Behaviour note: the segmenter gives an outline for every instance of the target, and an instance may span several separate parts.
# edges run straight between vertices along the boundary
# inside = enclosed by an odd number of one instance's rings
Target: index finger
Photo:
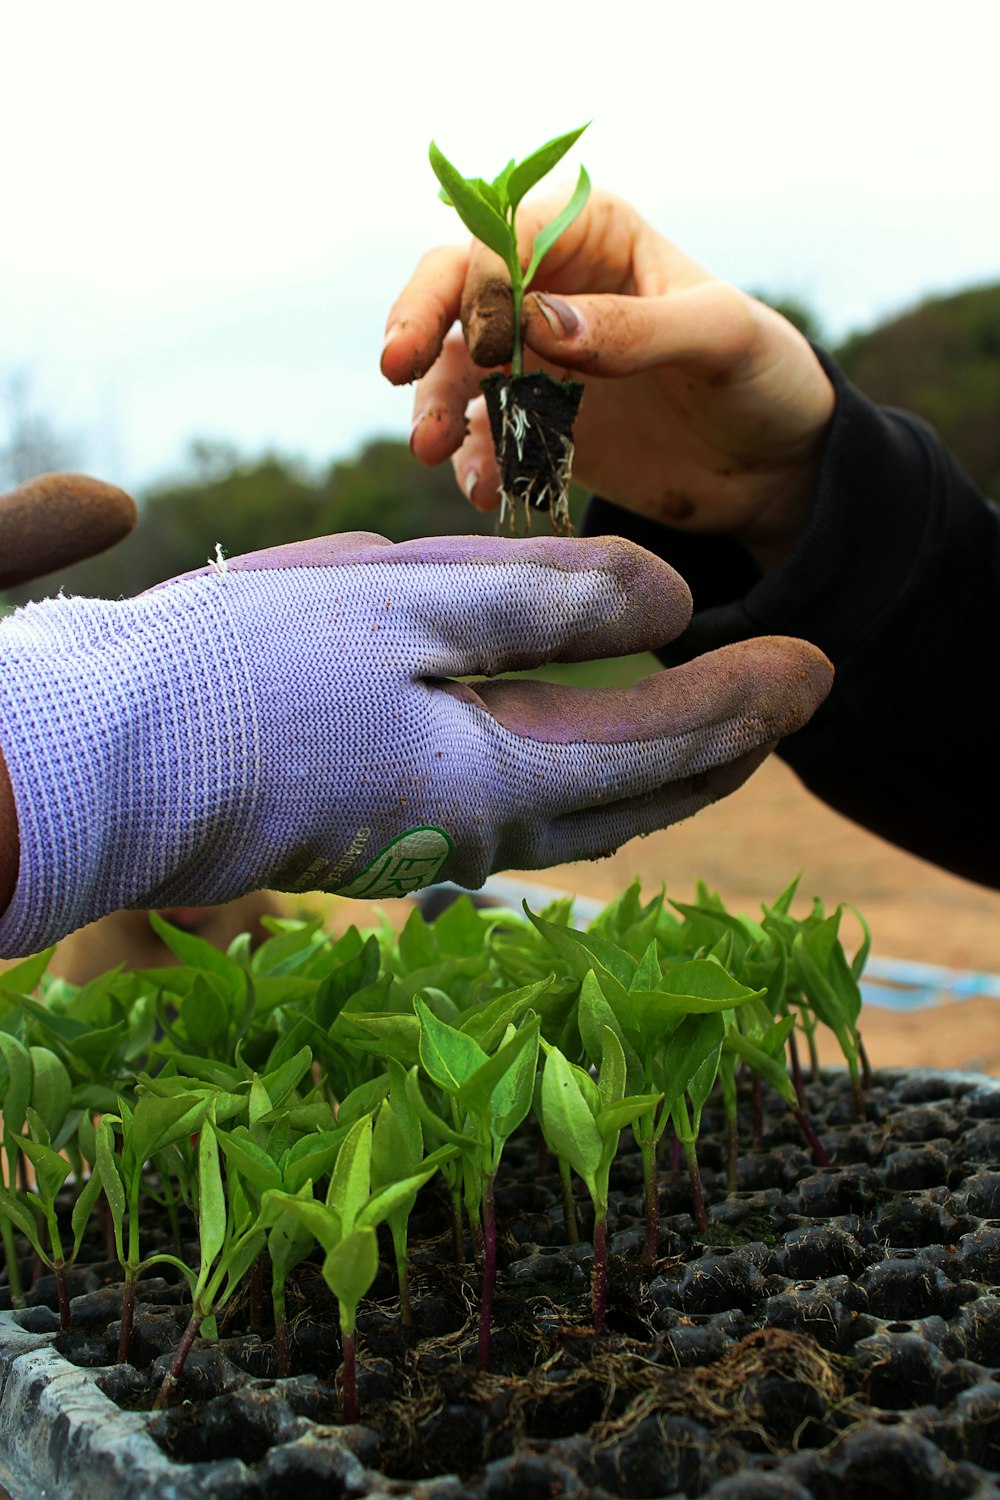
[[[413,275],[390,309],[381,359],[381,372],[395,385],[407,384],[425,375],[439,356],[445,336],[458,318],[469,258],[469,247],[442,246],[428,252],[421,258]]]

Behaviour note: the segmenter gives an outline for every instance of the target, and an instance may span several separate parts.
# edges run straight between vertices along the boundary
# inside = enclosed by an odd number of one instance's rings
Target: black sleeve
[[[838,393],[836,411],[824,450],[810,523],[792,556],[763,575],[740,545],[730,539],[690,535],[643,520],[598,498],[590,502],[583,528],[586,534],[623,534],[661,555],[686,578],[696,610],[686,634],[660,655],[669,664],[737,640],[769,633],[801,637],[820,646],[836,666],[836,680],[829,698],[803,730],[783,741],[779,752],[817,796],[873,832],[960,875],[1000,888],[1000,799],[995,790],[1000,743],[1000,513],[976,491],[928,427],[911,415],[876,407],[851,385],[827,356],[817,352]]]

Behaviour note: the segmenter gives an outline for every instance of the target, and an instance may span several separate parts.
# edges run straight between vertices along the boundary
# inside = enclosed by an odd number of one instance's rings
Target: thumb
[[[754,335],[753,304],[736,289],[723,282],[709,280],[667,295],[648,297],[614,294],[593,294],[565,297],[548,292],[530,293],[523,304],[523,331],[526,344],[541,358],[560,367],[600,376],[623,376],[671,363],[707,374],[729,368],[748,352]]]

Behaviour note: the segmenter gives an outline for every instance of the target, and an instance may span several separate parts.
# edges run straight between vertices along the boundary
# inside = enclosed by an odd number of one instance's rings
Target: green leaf
[[[438,1020],[422,1000],[416,999],[415,1008],[421,1027],[419,1047],[420,1062],[430,1079],[448,1093],[457,1094],[461,1088],[487,1060],[487,1055],[473,1038]]]
[[[620,989],[628,989],[637,967],[636,960],[626,951],[597,932],[583,932],[549,922],[531,912],[525,903],[524,910],[535,927],[566,961],[577,978],[582,981],[591,969],[596,970],[599,978],[610,975]],[[608,997],[614,1006],[614,993]]]
[[[516,264],[516,275],[520,276],[520,266],[517,260],[516,238],[505,220],[468,180],[463,177],[432,142],[429,149],[430,162],[434,172],[463,223],[476,238],[493,250],[503,259],[509,269],[513,270],[512,259]]]
[[[512,208],[516,208],[528,192],[564,157],[587,128],[590,122],[549,141],[518,164],[509,163],[501,177],[505,179],[506,196]],[[499,179],[494,185],[499,188]]]
[[[0,1210],[28,1240],[35,1251],[43,1261],[47,1261],[38,1227],[38,1221],[34,1212],[24,1200],[22,1195],[4,1187],[0,1187]]]
[[[309,1071],[313,1060],[313,1055],[309,1046],[304,1046],[289,1059],[263,1076],[261,1081],[266,1090],[271,1102],[271,1107],[275,1109],[283,1105]]]
[[[778,1092],[785,1101],[793,1108],[797,1108],[797,1101],[794,1090],[784,1065],[755,1045],[747,1038],[743,1036],[735,1025],[730,1025],[725,1038],[724,1046],[729,1050],[734,1052]]]
[[[494,1089],[490,1103],[490,1131],[494,1141],[494,1160],[499,1160],[498,1145],[502,1145],[524,1121],[532,1107],[538,1062],[540,1018],[525,1024],[508,1045],[498,1053],[508,1059],[505,1069]],[[512,1050],[517,1043],[517,1050]]]
[[[34,1169],[38,1190],[43,1201],[52,1204],[71,1169],[69,1161],[47,1145],[16,1134],[14,1138],[23,1153],[31,1163]]]
[[[64,1065],[58,1056],[47,1047],[33,1046],[28,1049],[32,1060],[33,1078],[31,1104],[45,1124],[50,1136],[54,1136],[62,1124],[70,1105],[72,1090],[72,1082]]]
[[[287,1214],[302,1225],[325,1251],[331,1250],[342,1238],[342,1228],[340,1218],[335,1209],[308,1196],[305,1188],[295,1195],[284,1192],[271,1192],[265,1195],[262,1205],[261,1221],[265,1228],[276,1223],[283,1214]]]
[[[172,953],[185,965],[214,974],[224,981],[225,990],[235,999],[243,1000],[246,987],[246,973],[238,964],[205,939],[174,926],[154,912],[150,912],[149,920],[153,929]]]
[[[217,1128],[215,1134],[226,1158],[228,1168],[238,1174],[261,1193],[269,1189],[282,1187],[282,1176],[273,1160],[249,1135],[241,1133],[243,1128],[233,1132],[226,1132]]]
[[[279,1215],[267,1236],[267,1247],[272,1265],[272,1281],[282,1286],[291,1270],[301,1263],[310,1252],[315,1238],[310,1229],[291,1213],[286,1212]]]
[[[413,1140],[409,1138],[394,1110],[391,1098],[387,1098],[382,1103],[374,1124],[372,1149],[371,1178],[373,1189],[377,1190],[409,1174],[421,1158],[422,1152],[419,1146],[415,1153]],[[419,1120],[413,1110],[410,1117],[416,1120],[419,1131]]]
[[[55,951],[54,945],[31,957],[0,971],[0,991],[8,994],[26,996],[33,992],[41,980]]]
[[[350,1232],[362,1207],[370,1195],[371,1183],[372,1119],[367,1114],[350,1129],[336,1157],[326,1201],[337,1210],[345,1234]]]
[[[283,1186],[292,1193],[299,1191],[306,1182],[317,1182],[328,1174],[339,1153],[347,1134],[347,1128],[318,1133],[305,1137],[289,1149],[282,1163]]]
[[[24,1122],[27,1108],[31,1098],[33,1075],[31,1056],[27,1048],[11,1034],[0,1031],[0,1050],[6,1069],[6,1083],[0,1096],[5,1134],[20,1129]]]
[[[124,1265],[125,1257],[123,1245],[123,1227],[126,1210],[126,1196],[122,1181],[120,1165],[114,1151],[112,1126],[108,1119],[102,1118],[96,1129],[96,1174],[99,1178],[109,1206],[114,1229],[118,1258]]]
[[[722,1045],[725,1032],[725,1022],[720,1014],[691,1014],[686,1017],[671,1035],[666,1045],[663,1065],[666,1082],[665,1095],[671,1101],[687,1090],[701,1067],[713,1054],[717,1057]]]
[[[567,1162],[594,1192],[596,1185],[596,1174],[601,1164],[602,1137],[573,1068],[557,1048],[551,1048],[548,1053],[543,1070],[541,1096],[543,1133],[552,1151]]]
[[[406,1084],[407,1096],[423,1124],[440,1141],[458,1146],[461,1150],[470,1150],[474,1144],[468,1136],[464,1136],[455,1130],[429,1106],[424,1096],[418,1077],[418,1069],[414,1066],[407,1075]]]
[[[145,1094],[138,1099],[125,1135],[126,1147],[139,1166],[170,1144],[195,1134],[200,1128],[209,1107],[209,1098],[191,1092],[182,1092],[170,1098],[159,1098],[154,1095]]]
[[[73,1207],[71,1218],[71,1229],[73,1237],[73,1249],[72,1258],[74,1262],[78,1255],[83,1236],[90,1222],[96,1202],[102,1189],[100,1174],[96,1171],[91,1174],[84,1187],[77,1197]]]
[[[327,1253],[323,1263],[322,1273],[327,1285],[342,1307],[348,1310],[347,1331],[353,1331],[354,1312],[360,1299],[368,1292],[378,1272],[378,1251],[375,1231],[370,1228],[360,1228],[352,1231]]]
[[[612,1027],[605,1025],[602,1029],[602,1043],[600,1068],[597,1082],[602,1108],[607,1108],[620,1102],[625,1096],[627,1084],[627,1067],[625,1055],[621,1042]]]
[[[215,1261],[225,1240],[227,1220],[227,1207],[221,1172],[218,1144],[212,1118],[205,1121],[200,1133],[198,1145],[198,1222],[200,1250],[203,1276]]]
[[[660,1102],[663,1096],[659,1094],[628,1095],[616,1103],[599,1111],[595,1119],[599,1129],[606,1142],[605,1151],[613,1156],[616,1152],[618,1137],[625,1125],[631,1125],[636,1121],[653,1111]]]
[[[591,185],[587,171],[581,166],[578,181],[570,200],[559,214],[537,234],[533,245],[531,258],[524,276],[524,287],[528,288],[545,256],[564,232],[581,213],[589,197]]]
[[[387,1185],[372,1195],[357,1217],[356,1226],[374,1228],[415,1197],[421,1187],[435,1175],[437,1166],[413,1173]]]
[[[520,988],[506,992],[478,1007],[463,1017],[459,1029],[477,1042],[486,1054],[492,1053],[510,1024],[515,1023],[545,995],[555,981],[555,974],[550,974],[545,977]]]
[[[538,1041],[540,1020],[536,1017],[517,1031],[512,1030],[510,1036],[492,1057],[485,1058],[481,1065],[468,1077],[454,1095],[460,1107],[488,1121],[495,1105],[502,1111],[510,1107],[510,1101],[503,1097],[496,1099],[496,1093],[508,1072],[516,1067],[523,1054],[529,1054],[532,1078],[537,1065]]]

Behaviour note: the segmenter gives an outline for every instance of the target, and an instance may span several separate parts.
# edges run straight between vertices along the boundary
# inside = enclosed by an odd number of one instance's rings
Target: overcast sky
[[[410,398],[381,381],[377,363],[387,307],[422,250],[463,233],[439,201],[425,151],[432,136],[465,173],[493,176],[505,161],[590,118],[594,122],[566,167],[585,162],[595,182],[624,194],[689,253],[741,286],[806,300],[834,339],[933,294],[1000,278],[1000,5],[853,0],[823,5],[777,0],[484,6],[465,0],[412,3],[211,3],[0,3],[0,128],[4,145],[0,245],[0,373],[29,369],[36,401],[58,427],[75,435],[86,467],[133,488],[178,467],[191,436],[226,437],[253,454],[270,445],[317,462],[352,453],[368,435],[407,432]]]

